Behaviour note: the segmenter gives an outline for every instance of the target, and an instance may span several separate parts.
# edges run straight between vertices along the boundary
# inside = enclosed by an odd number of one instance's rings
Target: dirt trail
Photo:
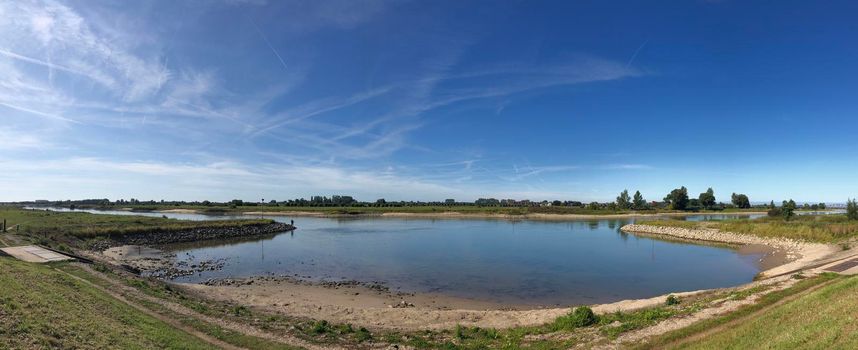
[[[764,307],[749,314],[730,321],[706,330],[702,332],[691,335],[665,345],[658,348],[674,348],[681,345],[690,343],[713,335],[733,327],[757,317],[775,308],[795,300],[818,290],[833,283],[837,282],[837,280],[830,280],[811,287],[801,292],[785,297],[770,305]]]
[[[112,291],[106,289],[89,281],[61,270],[55,269],[57,271],[65,274],[100,291],[109,295],[115,299],[141,312],[168,324],[173,327],[181,330],[221,349],[240,350],[244,348],[234,346],[189,327],[174,319],[164,316],[135,303],[131,302],[121,295]]]
[[[302,347],[311,350],[338,349],[346,349],[331,345],[319,346],[298,338],[289,336],[269,333],[252,326],[238,323],[205,315],[201,314],[182,305],[147,295],[131,287],[119,283],[88,267],[80,264],[80,267],[92,275],[112,285],[116,290],[120,290],[124,293],[128,293],[139,299],[158,304],[167,309],[180,315],[194,318],[207,323],[213,324],[226,329],[247,335],[289,345]]]
[[[650,327],[634,332],[623,335],[614,342],[615,347],[668,333],[675,330],[689,326],[700,321],[723,315],[738,310],[740,307],[757,303],[761,296],[779,290],[783,290],[794,285],[797,280],[792,280],[772,290],[755,294],[743,300],[728,302],[719,307],[705,309],[690,317],[675,319],[670,319]],[[702,339],[752,319],[779,306],[790,302],[835,282],[835,279],[818,284],[798,293],[786,297],[751,313],[728,322],[708,329],[702,332],[694,334],[664,345],[658,348],[675,348],[681,345]]]

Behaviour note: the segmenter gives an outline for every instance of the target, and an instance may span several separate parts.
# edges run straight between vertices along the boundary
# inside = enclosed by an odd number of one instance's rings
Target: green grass
[[[17,224],[21,225],[20,233],[36,237],[43,237],[54,238],[64,236],[71,236],[79,238],[89,238],[113,235],[138,234],[171,232],[197,228],[211,228],[266,224],[273,221],[266,219],[196,221],[170,219],[157,217],[93,214],[82,212],[54,212],[35,210],[27,210],[11,207],[0,207],[0,220],[5,218],[10,226]]]
[[[852,277],[833,283],[791,302],[776,307],[758,316],[698,341],[682,346],[688,349],[746,349],[757,348],[780,349],[858,349],[858,278]]]
[[[157,349],[169,348],[178,349],[208,349],[212,347],[199,339],[126,305],[93,287],[55,270],[49,266],[29,264],[8,258],[0,257],[0,340],[0,347],[17,348],[76,348],[91,349],[114,348]]]
[[[780,301],[785,298],[798,294],[818,285],[840,278],[837,274],[826,273],[819,276],[800,280],[792,287],[763,295],[756,303],[742,307],[738,310],[723,316],[705,320],[684,328],[659,336],[644,344],[640,344],[634,349],[644,349],[672,347],[683,339],[753,314]],[[826,316],[822,314],[810,315],[816,311],[804,310],[809,312],[796,314],[794,318],[785,321],[784,327],[799,327],[811,324]],[[855,314],[858,309],[858,304],[853,297],[836,303],[847,312]],[[826,300],[821,300],[818,290],[808,296],[804,296],[785,305],[790,305],[810,301],[826,303]],[[736,327],[730,327],[724,332],[731,332],[735,328],[739,328],[743,325],[759,319],[768,320],[772,313],[784,306],[780,306],[750,320],[742,322]],[[763,323],[757,325],[753,332],[773,334],[782,332],[777,328],[773,328]],[[750,348],[765,347],[765,338],[759,337],[755,334],[750,334],[758,343]],[[848,278],[853,281],[849,284],[849,293],[858,293],[855,287],[856,278]],[[827,286],[821,290],[825,290],[832,286]],[[844,282],[838,282],[834,285],[839,285]],[[719,348],[730,348],[728,347],[715,347]]]
[[[753,235],[768,238],[786,238],[813,242],[832,243],[849,239],[858,236],[858,221],[849,221],[845,215],[802,215],[795,217],[789,221],[785,221],[781,218],[764,217],[755,219],[734,219],[719,221],[713,221],[693,222],[677,220],[663,220],[641,221],[639,224],[688,228],[714,228],[722,231]]]

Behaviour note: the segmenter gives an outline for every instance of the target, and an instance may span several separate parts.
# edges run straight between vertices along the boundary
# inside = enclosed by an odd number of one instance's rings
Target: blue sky
[[[748,193],[752,201],[784,200],[841,202],[858,194],[858,139],[858,42],[858,3],[847,1],[814,2],[698,1],[264,1],[0,1],[0,200],[92,198],[126,198],[180,200],[279,199],[348,193],[362,199],[471,200],[481,197],[611,201],[621,189],[639,190],[650,200],[660,199],[671,189],[684,184],[695,195],[712,185],[719,200],[728,201],[730,192]]]

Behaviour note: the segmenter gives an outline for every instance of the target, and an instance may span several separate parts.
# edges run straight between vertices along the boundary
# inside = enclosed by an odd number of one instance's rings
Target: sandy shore
[[[325,286],[272,277],[259,277],[248,279],[240,279],[233,285],[178,284],[186,289],[205,297],[281,313],[287,315],[362,325],[368,328],[402,330],[449,329],[459,325],[500,328],[538,325],[550,322],[571,310],[567,307],[540,308],[533,306],[503,304],[427,293],[409,294],[395,293],[374,289],[360,285]],[[596,313],[634,310],[663,304],[667,295],[650,298],[624,301],[591,306]],[[682,297],[702,294],[706,290],[673,294]]]

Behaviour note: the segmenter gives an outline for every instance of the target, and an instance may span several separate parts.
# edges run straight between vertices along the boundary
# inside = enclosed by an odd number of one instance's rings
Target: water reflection
[[[454,220],[385,218],[335,219],[299,217],[271,217],[279,221],[295,220],[299,229],[295,232],[245,239],[200,242],[167,246],[167,250],[174,253],[178,262],[189,265],[207,260],[226,261],[224,269],[178,278],[179,282],[200,282],[210,278],[264,275],[283,275],[315,280],[335,280],[382,281],[395,290],[414,292],[436,292],[457,296],[522,304],[561,305],[606,302],[624,299],[648,297],[669,292],[731,286],[751,281],[759,269],[755,263],[761,253],[740,254],[736,249],[695,244],[624,233],[619,228],[635,219],[564,221],[519,221],[459,219]],[[175,213],[141,213],[193,220],[221,219],[230,217]]]

